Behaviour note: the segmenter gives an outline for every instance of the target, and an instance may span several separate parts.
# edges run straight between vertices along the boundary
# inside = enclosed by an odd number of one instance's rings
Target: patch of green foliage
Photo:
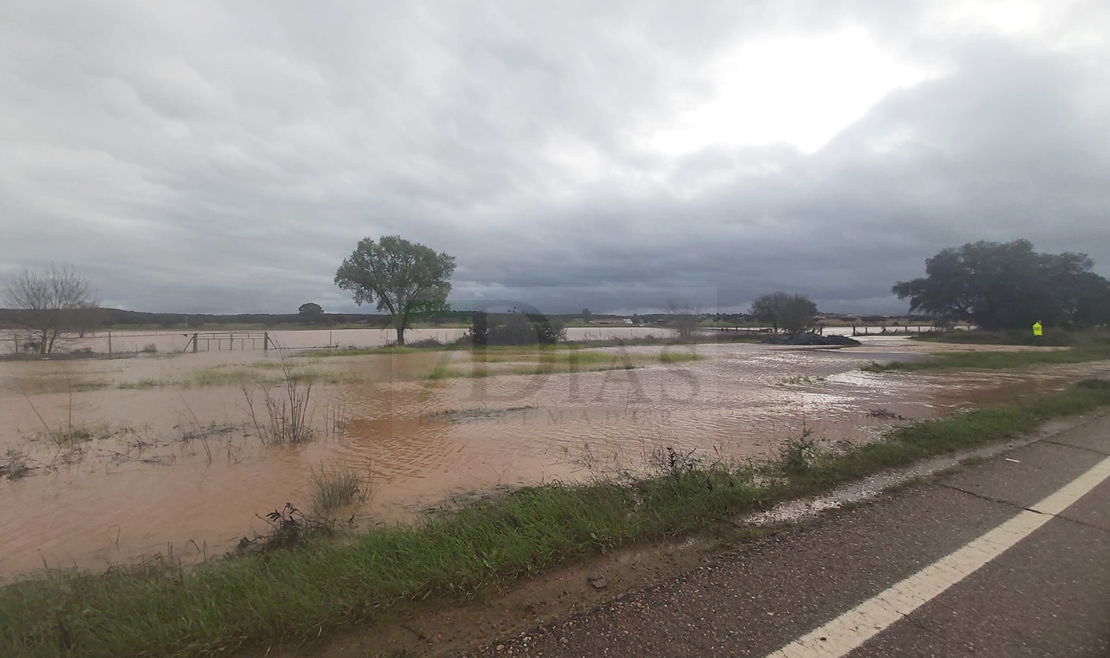
[[[958,330],[939,333],[924,333],[913,336],[913,340],[951,344],[1038,346],[1068,347],[1095,344],[1101,342],[1110,343],[1110,330],[1072,330],[1047,327],[1044,335],[1036,342],[1030,330],[988,331],[973,330],[969,331]]]
[[[117,385],[117,389],[128,390],[142,390],[156,388],[165,386],[167,382],[160,380],[156,380],[152,378],[142,378],[135,382],[122,382]]]
[[[707,357],[691,352],[664,352],[658,356],[661,363],[673,363],[690,362],[703,360]]]
[[[248,369],[204,368],[192,371],[182,384],[186,387],[228,386],[239,386],[255,382],[258,378],[257,374]]]
[[[315,358],[322,357],[343,357],[375,355],[411,354],[436,348],[423,348],[388,346],[386,347],[355,348],[353,347],[345,348],[310,350],[295,355]]]
[[[872,363],[861,368],[865,371],[879,373],[891,371],[954,370],[997,370],[1039,365],[1070,364],[1110,359],[1110,344],[1104,345],[1088,345],[1060,350],[1035,350],[1004,352],[962,352],[937,355],[926,360],[909,362],[897,361],[884,364]]]
[[[109,386],[109,381],[90,379],[83,376],[54,373],[28,375],[14,379],[12,388],[24,394],[31,395],[62,393],[74,393],[97,390]]]

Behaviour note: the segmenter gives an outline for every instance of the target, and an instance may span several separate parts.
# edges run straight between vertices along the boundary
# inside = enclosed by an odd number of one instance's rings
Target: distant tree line
[[[941,323],[970,322],[986,330],[1027,328],[1037,321],[1060,326],[1090,326],[1110,322],[1110,282],[1091,271],[1094,263],[1086,254],[1066,252],[1059,254],[1038,253],[1027,239],[1003,243],[981,241],[943,250],[925,261],[926,277],[897,282],[891,290],[901,299],[910,299],[910,313],[919,311],[932,315]]]

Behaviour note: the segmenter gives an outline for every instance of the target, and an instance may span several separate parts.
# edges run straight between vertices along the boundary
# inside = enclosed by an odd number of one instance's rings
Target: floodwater
[[[782,442],[807,430],[828,443],[871,441],[895,423],[940,416],[970,405],[997,402],[1057,390],[1080,378],[1110,374],[1108,363],[1082,364],[1019,372],[871,375],[857,369],[869,361],[916,358],[933,351],[976,348],[918,343],[895,337],[872,337],[862,347],[836,350],[725,343],[676,347],[633,347],[590,350],[575,372],[559,372],[534,351],[505,351],[477,364],[466,351],[389,355],[313,357],[278,351],[242,350],[155,354],[123,359],[0,363],[0,466],[18,459],[30,469],[21,479],[0,478],[0,576],[8,578],[47,566],[100,570],[156,557],[190,562],[232,550],[242,537],[267,529],[261,516],[288,503],[307,509],[311,469],[340,464],[370,474],[373,494],[363,506],[342,512],[359,524],[413,520],[429,507],[455,503],[505,487],[643,471],[658,451],[667,447],[707,459],[758,458],[774,454]],[[282,365],[315,376],[310,417],[317,439],[294,446],[264,446],[249,412],[248,395],[261,421],[261,389],[279,393]],[[293,332],[279,337],[286,346],[326,344],[325,332]],[[698,360],[662,362],[662,353],[696,353]],[[113,336],[113,340],[147,341],[147,336]]]

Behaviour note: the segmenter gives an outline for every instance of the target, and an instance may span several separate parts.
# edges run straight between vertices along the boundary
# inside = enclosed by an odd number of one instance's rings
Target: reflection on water
[[[476,367],[465,351],[314,359],[288,358],[290,367],[317,375],[312,421],[321,438],[304,446],[262,447],[248,412],[244,391],[280,374],[278,353],[224,352],[123,360],[0,364],[0,455],[20,453],[35,468],[27,478],[0,481],[0,573],[9,576],[47,565],[98,568],[170,552],[186,561],[228,551],[242,537],[266,526],[257,516],[290,502],[306,507],[309,468],[322,463],[342,463],[373,472],[374,492],[362,522],[410,520],[425,507],[475,491],[641,469],[652,450],[665,445],[707,456],[742,459],[772,455],[781,441],[809,428],[824,441],[867,441],[879,435],[892,421],[867,414],[878,407],[910,419],[932,418],[969,405],[1003,401],[1059,389],[1079,377],[1107,373],[1107,364],[1086,364],[1019,373],[872,375],[857,369],[875,358],[906,358],[937,347],[878,337],[857,352],[724,344],[696,346],[701,360],[663,364],[660,347],[608,348],[584,369],[629,364],[636,368],[533,375],[427,378],[439,368],[472,375]],[[536,353],[508,352],[483,366],[493,373],[545,366]]]

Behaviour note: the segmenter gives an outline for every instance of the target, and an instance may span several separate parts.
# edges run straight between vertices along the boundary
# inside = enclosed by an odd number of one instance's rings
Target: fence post
[[[269,343],[269,337],[268,332],[264,332],[264,345],[263,347],[264,353],[268,351]]]
[[[111,357],[113,353],[112,344],[112,340],[111,331],[109,331],[108,334],[108,349],[109,357]]]
[[[195,354],[198,350],[198,335],[195,331],[192,337],[192,342],[193,348],[192,350]]]

